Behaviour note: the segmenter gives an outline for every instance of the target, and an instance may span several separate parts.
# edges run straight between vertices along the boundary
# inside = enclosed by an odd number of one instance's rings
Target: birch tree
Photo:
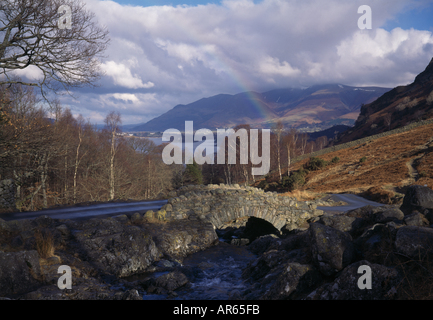
[[[114,162],[118,147],[116,144],[116,137],[119,132],[120,134],[121,117],[119,112],[112,111],[106,116],[105,121],[106,127],[111,136],[109,162],[109,199],[114,201],[115,193],[115,162]]]

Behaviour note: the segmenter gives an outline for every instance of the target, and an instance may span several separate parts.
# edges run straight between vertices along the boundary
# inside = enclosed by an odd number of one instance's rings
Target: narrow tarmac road
[[[72,219],[76,220],[81,219],[86,219],[98,217],[104,217],[115,216],[123,214],[131,214],[137,212],[144,213],[148,210],[158,210],[167,203],[167,200],[153,200],[149,201],[132,202],[122,203],[106,203],[91,205],[80,207],[71,207],[55,208],[29,212],[20,212],[0,215],[0,219],[7,220],[32,219],[44,215],[46,215],[54,219]]]
[[[332,194],[331,199],[337,202],[342,201],[348,204],[347,205],[341,206],[334,206],[330,207],[322,206],[318,206],[317,209],[322,210],[329,214],[337,214],[356,209],[365,206],[369,205],[374,206],[384,206],[384,204],[368,200],[356,195],[350,194]]]

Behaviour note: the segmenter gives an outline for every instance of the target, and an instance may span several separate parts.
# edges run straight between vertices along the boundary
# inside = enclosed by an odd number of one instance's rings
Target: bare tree
[[[99,57],[106,48],[109,41],[107,29],[98,26],[94,19],[94,14],[87,11],[84,3],[79,0],[0,0],[0,75],[4,75],[0,81],[0,85],[16,83],[39,87],[43,96],[47,99],[46,95],[47,91],[52,91],[57,93],[61,90],[68,92],[70,88],[93,84],[101,75]],[[41,77],[37,80],[23,81],[15,76],[13,71],[25,69],[31,66],[35,67],[39,70]],[[59,9],[61,5],[71,9],[70,22],[70,28],[59,29],[59,21],[63,21],[64,13]]]
[[[316,139],[316,145],[318,150],[321,150],[326,147],[328,143],[328,139],[327,136],[322,136]]]
[[[309,135],[306,133],[302,133],[304,134],[300,134],[300,147],[301,155],[304,155],[306,151],[307,145],[309,139]]]
[[[279,175],[279,179],[280,183],[282,181],[281,162],[281,143],[282,135],[284,130],[284,126],[280,120],[278,120],[273,129],[276,139],[276,145],[277,163]]]
[[[121,132],[120,131],[121,119],[120,113],[113,111],[109,113],[105,119],[105,123],[107,128],[111,135],[111,142],[110,155],[109,162],[110,162],[109,166],[110,170],[109,179],[109,186],[110,200],[113,200],[115,196],[115,176],[114,161],[117,150],[116,139],[117,133]]]
[[[290,176],[291,157],[296,155],[296,147],[299,134],[295,128],[292,128],[285,134],[284,139],[287,152],[287,169],[288,167],[287,175]]]

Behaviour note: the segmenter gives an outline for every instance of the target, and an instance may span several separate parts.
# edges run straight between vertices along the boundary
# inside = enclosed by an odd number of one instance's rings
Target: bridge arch
[[[260,189],[252,187],[241,187],[238,185],[222,185],[192,186],[186,186],[171,192],[169,201],[160,211],[160,215],[167,220],[176,219],[197,219],[209,221],[217,229],[229,222],[242,217],[254,217],[262,219],[270,223],[281,232],[282,229],[291,230],[298,228],[305,223],[306,220],[323,214],[322,210],[316,210],[316,205],[312,203],[298,201],[294,198],[279,195],[272,192],[265,192]]]
[[[271,224],[280,231],[287,223],[287,218],[276,215],[274,211],[270,208],[253,207],[243,206],[235,207],[235,206],[230,209],[220,210],[215,210],[205,216],[213,225],[215,229],[219,229],[225,224],[234,220],[245,217],[253,217],[265,220]]]

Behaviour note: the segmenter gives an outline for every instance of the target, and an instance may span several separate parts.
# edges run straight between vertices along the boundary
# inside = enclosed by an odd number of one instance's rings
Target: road
[[[77,207],[71,207],[55,208],[30,212],[22,212],[0,215],[0,218],[4,220],[9,220],[30,219],[45,215],[55,219],[69,219],[80,220],[98,217],[104,217],[115,216],[123,214],[132,214],[136,212],[144,213],[148,210],[158,210],[168,202],[165,200],[151,200],[153,201],[148,201],[121,203],[106,203]],[[328,214],[333,214],[340,213],[368,205],[377,206],[382,206],[383,204],[367,200],[358,196],[350,194],[335,194],[331,197],[335,202],[344,201],[348,205],[331,207],[317,207],[317,209],[325,211]]]
[[[371,201],[358,196],[351,194],[332,194],[331,199],[337,202],[342,201],[348,204],[347,205],[341,206],[325,207],[327,206],[318,206],[317,209],[325,211],[327,213],[340,213],[359,208],[365,206],[369,205],[374,206],[383,206],[385,205],[377,202]]]
[[[154,200],[150,201],[146,201],[122,203],[106,203],[91,205],[80,207],[71,207],[55,208],[29,212],[22,212],[0,215],[0,219],[7,220],[32,219],[44,215],[46,215],[54,219],[69,219],[80,220],[98,217],[102,217],[115,216],[123,214],[132,214],[136,212],[144,213],[148,210],[158,210],[168,202],[165,200]]]

